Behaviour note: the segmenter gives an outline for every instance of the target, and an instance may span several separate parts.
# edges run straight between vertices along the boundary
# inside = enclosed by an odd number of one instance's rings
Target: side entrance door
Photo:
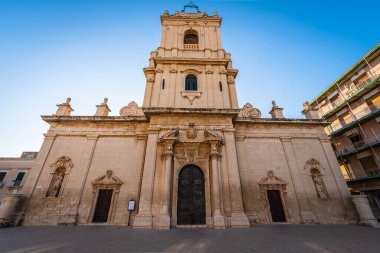
[[[273,223],[274,222],[286,222],[286,220],[282,202],[281,197],[280,191],[278,190],[267,190],[267,194],[270,207],[270,210]]]
[[[93,218],[93,222],[96,223],[107,222],[113,193],[113,189],[100,189],[98,193],[98,197]]]

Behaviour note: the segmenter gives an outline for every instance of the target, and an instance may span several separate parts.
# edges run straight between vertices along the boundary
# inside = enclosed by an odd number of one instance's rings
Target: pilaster
[[[148,228],[152,227],[152,215],[151,211],[152,199],[154,180],[156,161],[157,146],[158,140],[158,129],[149,129],[144,165],[141,187],[140,194],[140,198],[139,209],[138,213],[135,218],[133,226],[136,228]]]
[[[309,206],[308,199],[303,183],[300,178],[295,177],[295,174],[300,174],[299,169],[297,163],[296,157],[292,146],[291,137],[282,137],[281,140],[286,159],[288,169],[294,191],[299,208],[299,211],[301,222],[306,223],[316,223],[318,222],[317,218],[314,213],[310,210]],[[300,193],[302,196],[301,198]]]
[[[232,210],[231,219],[231,227],[249,227],[249,222],[247,216],[244,212],[241,184],[240,180],[240,176],[237,159],[237,153],[234,134],[234,129],[225,129],[224,132],[225,144],[227,160],[227,164],[231,197],[231,206]]]

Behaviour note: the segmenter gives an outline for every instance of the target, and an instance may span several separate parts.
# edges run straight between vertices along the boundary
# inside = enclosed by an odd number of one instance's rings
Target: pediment
[[[117,177],[112,175],[113,174],[112,170],[107,170],[106,174],[102,176],[99,177],[92,182],[93,186],[120,186],[124,183]]]
[[[258,184],[261,185],[282,185],[284,186],[288,184],[282,179],[281,178],[274,175],[273,171],[268,171],[267,173],[267,177],[262,178],[259,182]]]

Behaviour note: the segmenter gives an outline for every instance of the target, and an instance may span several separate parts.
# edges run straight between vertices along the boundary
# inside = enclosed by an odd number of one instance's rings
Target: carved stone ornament
[[[311,169],[316,169],[320,171],[321,171],[322,168],[319,162],[316,160],[312,158],[313,159],[309,159],[306,163],[304,167],[304,169],[308,170],[309,171],[313,170]]]
[[[133,101],[128,104],[128,105],[121,108],[119,114],[120,112],[120,116],[133,117],[139,117],[144,116],[144,114],[141,108],[139,108],[136,102]]]
[[[188,99],[188,100],[191,106],[193,103],[194,99],[196,99],[200,98],[201,94],[201,92],[197,92],[183,91],[182,90],[181,95],[184,99]]]
[[[273,171],[268,171],[267,173],[267,177],[261,179],[258,183],[261,186],[259,187],[268,186],[276,186],[285,189],[285,187],[287,184],[284,180],[276,176],[275,176]]]
[[[261,113],[259,109],[253,107],[250,103],[246,103],[242,109],[240,111],[238,115],[238,117],[243,118],[251,118],[249,119],[257,118],[261,118]]]
[[[186,132],[186,135],[188,139],[195,139],[197,136],[197,129],[195,129],[194,124],[195,123],[189,123],[189,127]]]
[[[70,158],[66,156],[63,156],[59,158],[50,166],[52,168],[51,173],[55,173],[58,168],[64,167],[66,170],[66,174],[70,172],[70,171],[73,167],[73,164]]]
[[[92,182],[93,187],[95,188],[101,186],[106,187],[110,187],[108,188],[114,187],[119,188],[123,183],[118,177],[111,175],[113,174],[112,170],[107,170],[105,175],[98,177],[96,180]]]
[[[223,141],[223,138],[220,134],[215,131],[210,129],[206,129],[204,132],[204,134],[205,138],[209,141],[215,140],[216,141]]]
[[[177,138],[179,134],[179,128],[172,128],[174,129],[170,130],[164,134],[160,137],[160,140],[169,139],[177,139]]]

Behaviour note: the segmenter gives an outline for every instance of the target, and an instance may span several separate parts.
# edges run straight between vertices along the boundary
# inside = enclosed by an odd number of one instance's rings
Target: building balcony
[[[347,122],[346,124],[342,124],[339,120],[333,122],[327,127],[326,128],[327,133],[330,137],[334,137],[339,135],[357,126],[359,124],[357,123],[362,123],[372,119],[380,115],[380,104],[371,104],[373,105],[368,105],[362,109],[358,110],[354,110],[352,113],[354,118],[351,117],[351,121]]]
[[[356,89],[353,91],[347,94],[343,97],[341,95],[331,103],[329,103],[325,106],[323,107],[319,110],[319,114],[321,118],[325,119],[331,116],[346,106],[346,102],[350,102],[361,96],[366,93],[367,89],[371,88],[375,85],[377,85],[380,80],[380,76],[378,75],[368,79],[361,83],[356,85]]]
[[[339,158],[346,157],[360,152],[368,149],[372,147],[370,146],[379,146],[380,144],[380,136],[375,134],[371,135],[373,136],[367,136],[367,138],[358,142],[355,142],[355,144],[352,144],[348,147],[346,147],[342,149],[338,149],[335,153],[336,157]]]
[[[198,50],[198,44],[184,44],[184,49],[187,50]]]

